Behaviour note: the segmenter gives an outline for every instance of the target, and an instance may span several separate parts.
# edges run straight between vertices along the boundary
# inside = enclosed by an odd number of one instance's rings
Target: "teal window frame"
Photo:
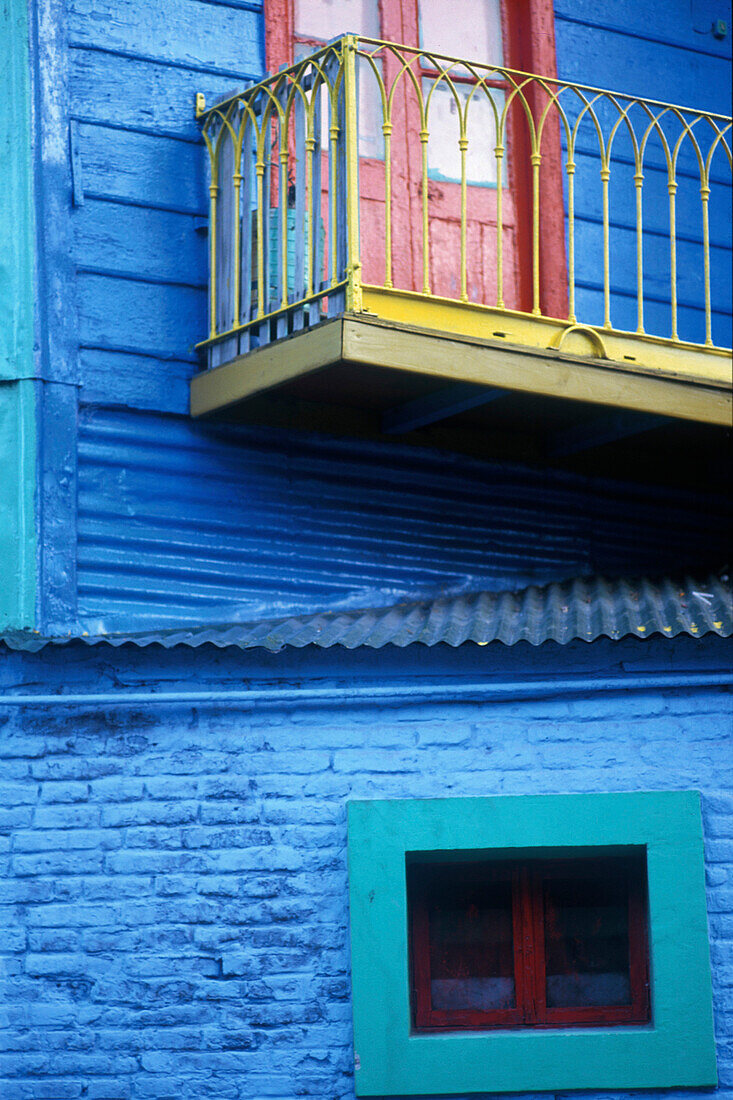
[[[356,1096],[462,1094],[466,1093],[713,1086],[717,1084],[700,798],[695,790],[627,793],[406,800],[352,801],[348,807],[348,843]],[[469,852],[482,858],[508,858],[600,855],[639,845],[647,850],[651,1023],[637,1026],[416,1034],[411,1025],[406,868],[407,853],[431,853],[437,859],[460,858]]]

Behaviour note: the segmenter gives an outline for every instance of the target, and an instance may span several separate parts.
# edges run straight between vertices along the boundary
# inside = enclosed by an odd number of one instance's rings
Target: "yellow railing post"
[[[419,136],[421,144],[421,177],[422,233],[423,281],[422,293],[427,295],[431,294],[430,283],[429,229],[429,214],[428,199],[429,195],[428,172],[428,153],[429,131],[425,124],[420,129]]]
[[[497,251],[496,260],[497,282],[497,308],[503,309],[505,307],[504,298],[503,275],[503,165],[504,147],[502,142],[498,140],[495,149],[496,170],[497,176],[496,209],[497,214],[496,218],[497,222],[496,247]]]
[[[459,139],[459,145],[461,164],[461,195],[460,199],[461,207],[460,240],[460,275],[461,301],[468,302],[467,281],[467,256],[466,252],[467,244],[467,168],[466,157],[468,146],[468,138],[462,133]]]
[[[644,175],[639,167],[634,175],[636,202],[636,237],[637,271],[637,333],[644,334],[643,270],[643,213],[642,192]]]
[[[540,221],[539,217],[540,201],[540,168],[542,157],[538,149],[534,149],[531,154],[530,159],[532,167],[532,271],[533,296],[532,315],[541,315],[540,296]]]
[[[603,285],[604,313],[603,328],[611,328],[610,303],[610,227],[609,190],[610,170],[604,157],[600,171],[602,186],[603,249]]]
[[[356,59],[356,39],[349,35],[344,38],[342,44],[342,63],[344,67],[344,109],[345,129],[344,140],[345,166],[346,268],[346,308],[350,311],[360,312],[362,308],[359,211],[359,149]]]
[[[212,162],[212,181],[209,188],[210,204],[209,238],[210,254],[210,340],[217,336],[217,281],[216,277],[217,259],[217,200],[219,188],[215,181],[218,174],[218,157],[213,157]]]
[[[671,177],[668,182],[670,235],[670,289],[671,311],[671,335],[673,340],[678,340],[677,308],[677,262],[676,239],[676,202],[677,182]]]
[[[305,234],[305,290],[306,298],[310,297],[313,292],[314,277],[313,262],[313,241],[317,239],[314,235],[314,223],[319,214],[319,202],[314,199],[313,190],[313,157],[316,146],[316,139],[311,132],[313,124],[311,115],[306,118],[307,134],[305,141],[306,175],[306,192],[307,200]]]
[[[240,209],[240,196],[242,177],[239,160],[235,162],[235,170],[233,175],[234,197],[234,296],[233,322],[236,327],[240,324],[240,307],[241,285],[240,281],[241,269],[241,232]]]
[[[569,155],[566,166],[566,171],[568,187],[568,205],[567,216],[568,220],[567,249],[568,277],[568,291],[569,303],[568,320],[573,324],[577,322],[575,303],[575,179],[576,163]]]
[[[392,211],[391,164],[391,145],[392,123],[388,120],[384,120],[382,128],[384,147],[385,179],[385,279],[384,284],[386,288],[393,288],[392,247],[392,229],[391,225]]]
[[[261,158],[259,149],[256,164],[257,214],[256,254],[257,272],[257,289],[258,293],[257,312],[257,319],[263,318],[265,312],[264,261],[264,239],[267,223],[264,208],[264,186],[265,164]]]
[[[705,346],[713,346],[712,333],[712,316],[710,278],[710,250],[709,227],[709,213],[708,206],[710,194],[710,188],[706,177],[704,177],[700,190],[702,208],[703,234],[704,293],[705,299]]]

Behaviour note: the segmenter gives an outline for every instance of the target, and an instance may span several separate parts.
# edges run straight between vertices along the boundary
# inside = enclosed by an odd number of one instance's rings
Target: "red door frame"
[[[539,232],[539,260],[542,313],[547,316],[566,319],[568,308],[565,221],[559,128],[551,126],[542,140],[543,182],[540,201]],[[556,77],[556,65],[553,0],[502,0],[502,21],[507,67],[552,78]],[[532,307],[532,197],[530,157],[527,141],[515,137],[511,156],[512,172],[511,187],[515,203],[518,250],[518,291],[521,308],[528,313]],[[294,0],[265,0],[264,7],[266,64],[268,71],[273,72],[293,62],[294,23]],[[380,0],[382,27],[388,20],[390,32],[401,27],[401,38],[405,45],[419,46],[419,42],[405,39],[415,37],[418,0]],[[412,236],[407,225],[404,240],[410,240]]]
[[[539,257],[542,312],[547,316],[566,319],[568,312],[567,270],[565,240],[565,213],[562,180],[561,149],[559,127],[550,127],[543,139],[542,152],[546,183],[541,194],[539,225]],[[502,5],[504,39],[507,45],[508,67],[552,78],[557,77],[553,0],[504,0]],[[524,310],[530,311],[532,298],[532,198],[530,152],[526,141],[517,140],[514,153],[516,170],[524,185],[516,187],[516,210],[520,259],[519,268],[520,296]],[[529,95],[530,107],[535,106]],[[507,15],[511,6],[511,19]]]

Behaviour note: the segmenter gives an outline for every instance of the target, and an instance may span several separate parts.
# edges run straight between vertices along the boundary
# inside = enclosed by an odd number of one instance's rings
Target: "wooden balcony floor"
[[[732,418],[730,353],[644,337],[594,331],[550,320],[391,291],[364,288],[364,313],[349,313],[249,353],[193,378],[191,388],[192,416],[214,416],[373,437],[380,435],[489,456],[578,466],[577,454],[610,454],[609,445],[637,436],[654,442],[648,472],[658,465],[658,479],[666,480],[666,449],[688,451],[688,468],[704,470],[723,486],[724,454]],[[638,476],[639,439],[634,439],[628,462],[630,474]],[[611,463],[613,472],[623,477],[623,448],[614,447]]]

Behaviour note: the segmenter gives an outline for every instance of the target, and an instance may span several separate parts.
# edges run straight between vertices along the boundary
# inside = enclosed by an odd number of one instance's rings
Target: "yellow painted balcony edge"
[[[362,315],[359,323],[346,324],[344,330],[344,359],[349,362],[391,368],[452,381],[463,381],[516,391],[654,413],[670,417],[729,426],[733,413],[733,397],[729,383],[675,374],[668,371],[650,371],[631,363],[621,364],[607,359],[568,354],[564,349],[533,347],[436,330],[422,329]]]
[[[191,416],[202,416],[227,408],[248,397],[339,361],[342,356],[342,319],[335,319],[309,330],[241,355],[227,363],[194,376],[191,381],[190,400]]]
[[[459,335],[484,339],[499,339],[514,345],[618,362],[625,368],[664,373],[683,379],[725,386],[731,386],[733,357],[730,350],[706,347],[649,335],[622,332],[519,312],[408,291],[364,285],[362,289],[363,309],[385,320],[451,335]]]
[[[341,363],[357,364],[431,376],[448,381],[466,381],[504,389],[644,411],[701,422],[728,426],[733,412],[730,386],[720,378],[704,379],[684,371],[661,370],[592,356],[570,355],[562,345],[561,349],[513,344],[502,338],[489,339],[408,325],[369,313],[343,314],[336,319],[248,353],[193,378],[191,388],[191,415],[203,416],[228,408],[250,397],[327,367],[337,372]],[[532,319],[532,323],[544,325],[543,319]]]

